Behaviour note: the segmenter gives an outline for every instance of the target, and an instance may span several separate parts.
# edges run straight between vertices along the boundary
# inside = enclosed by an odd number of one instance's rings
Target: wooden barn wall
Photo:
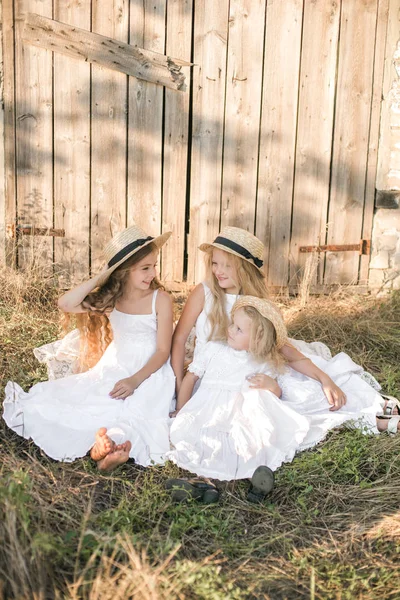
[[[204,276],[203,257],[197,246],[212,239],[223,225],[242,226],[260,237],[266,245],[265,266],[270,286],[276,288],[295,288],[307,263],[314,289],[337,283],[365,285],[368,275],[368,257],[354,252],[330,252],[316,256],[298,252],[301,246],[320,244],[354,244],[371,235],[387,19],[390,0],[117,0],[2,0],[3,91],[4,165],[0,174],[5,190],[0,199],[1,256],[19,267],[56,269],[65,287],[100,269],[102,247],[112,234],[135,220],[152,234],[171,229],[175,233],[162,253],[160,264],[163,280],[197,282]],[[183,93],[21,42],[25,14],[32,12],[153,51],[193,62],[193,68],[183,67],[188,85]],[[17,224],[65,230],[65,237],[20,235],[17,242],[3,234],[7,225]]]

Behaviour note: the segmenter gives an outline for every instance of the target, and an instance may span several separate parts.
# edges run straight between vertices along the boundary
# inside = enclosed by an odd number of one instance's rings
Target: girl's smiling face
[[[228,345],[235,350],[249,350],[251,334],[252,321],[250,317],[246,314],[242,308],[240,308],[235,311],[232,324],[228,327]]]
[[[219,285],[226,293],[237,294],[238,292],[238,287],[236,282],[237,278],[236,269],[229,254],[218,248],[214,248],[212,252],[212,271],[217,280]]]
[[[158,251],[155,250],[146,256],[132,267],[130,270],[127,282],[135,289],[145,290],[149,289],[151,283],[157,274],[156,270],[158,257]]]

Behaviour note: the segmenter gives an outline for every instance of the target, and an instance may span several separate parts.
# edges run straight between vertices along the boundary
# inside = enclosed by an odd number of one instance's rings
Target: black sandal
[[[251,483],[250,488],[247,494],[247,501],[254,503],[258,503],[262,502],[269,493],[273,490],[274,486],[274,474],[270,468],[266,466],[259,466],[255,471],[250,481]]]
[[[182,502],[187,501],[190,497],[205,504],[210,504],[218,502],[219,498],[219,493],[215,485],[210,482],[210,481],[198,478],[192,478],[188,479],[180,478],[175,479],[168,479],[165,484],[166,490],[172,490],[171,497],[174,502]]]

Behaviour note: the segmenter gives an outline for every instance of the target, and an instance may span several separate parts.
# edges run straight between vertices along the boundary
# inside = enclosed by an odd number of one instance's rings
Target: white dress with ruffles
[[[157,294],[157,289],[152,297],[152,313],[142,315],[127,314],[114,309],[109,316],[113,332],[113,340],[97,364],[90,371],[36,384],[26,394],[17,383],[11,382],[7,384],[3,415],[7,425],[20,435],[35,442],[50,458],[68,462],[85,455],[93,444],[96,431],[103,426],[108,428],[110,436],[118,443],[128,440],[133,444],[130,455],[139,464],[145,466],[163,463],[165,454],[169,449],[169,411],[175,388],[175,379],[169,360],[138,387],[133,394],[124,400],[113,399],[108,395],[117,381],[131,376],[142,368],[156,351],[157,323],[155,306]]]
[[[277,374],[270,364],[256,362],[247,351],[236,351],[223,343],[209,342],[197,348],[195,357],[188,370],[202,378],[198,390],[180,411],[171,425],[170,436],[173,448],[167,457],[181,467],[199,475],[224,480],[233,480],[251,477],[258,466],[266,465],[275,471],[284,461],[290,461],[309,430],[308,419],[299,415],[269,391],[250,389],[246,377],[254,373],[264,373],[275,378]]]
[[[378,433],[376,425],[376,414],[382,414],[384,400],[378,392],[381,388],[378,382],[358,365],[345,353],[340,353],[333,357],[328,347],[319,341],[310,343],[293,339],[287,341],[300,351],[330,377],[343,391],[346,395],[347,399],[346,405],[337,411],[332,411],[320,383],[287,367],[285,373],[277,378],[279,384],[282,389],[281,401],[298,414],[308,418],[310,426],[309,430],[298,448],[300,450],[311,447],[323,439],[330,430],[345,423],[352,424],[367,433]],[[196,334],[196,342],[194,356],[194,361],[207,342],[210,331],[209,315],[212,305],[212,294],[208,286],[203,282],[205,298],[204,307],[197,320],[195,328]],[[231,294],[226,294],[226,310],[229,315],[235,301],[239,296]]]

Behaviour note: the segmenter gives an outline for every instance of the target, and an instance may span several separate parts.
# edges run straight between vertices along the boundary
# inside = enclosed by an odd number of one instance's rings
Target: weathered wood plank
[[[66,56],[54,53],[54,184],[55,228],[65,229],[65,237],[55,239],[55,262],[62,287],[67,287],[89,276],[89,224],[90,188],[90,65]],[[90,0],[77,3],[66,3],[62,0],[54,0],[55,17],[71,24],[71,28],[78,27],[90,28]]]
[[[390,169],[392,140],[391,123],[392,116],[390,106],[392,99],[391,89],[396,75],[393,63],[393,57],[399,37],[400,5],[400,0],[387,0],[389,3],[389,8],[387,28],[387,35],[384,50],[385,54],[384,59],[384,65],[381,112],[380,117],[380,125],[378,159],[376,178],[376,188],[379,190],[385,190],[390,189],[391,183],[395,190],[397,186],[396,177],[392,182],[389,173]]]
[[[385,58],[385,43],[387,35],[388,25],[394,21],[389,18],[389,0],[378,0],[378,4],[377,23],[375,41],[375,51],[373,73],[373,84],[371,108],[371,116],[368,149],[366,182],[364,211],[362,231],[362,238],[371,239],[374,212],[375,190],[378,156],[379,130],[379,125],[382,105],[381,101],[383,94],[383,81]],[[368,282],[368,273],[370,260],[370,256],[360,256],[360,272],[359,281],[360,285],[366,285]],[[399,36],[398,22],[395,31],[395,44]],[[400,3],[397,1],[397,8],[400,9]]]
[[[326,221],[330,182],[330,169],[332,145],[337,51],[340,15],[340,4],[335,0],[317,0],[305,3],[303,23],[303,47],[301,63],[298,117],[292,219],[290,278],[292,284],[301,279],[307,257],[298,252],[301,246],[308,245],[323,244],[326,236]],[[320,261],[313,278],[312,284],[322,283],[324,261]]]
[[[127,211],[128,225],[135,221],[149,233],[155,234],[161,231],[162,191],[162,155],[164,90],[159,86],[137,79],[129,79],[129,124],[128,175],[128,202]],[[166,0],[155,3],[149,0],[145,0],[140,3],[132,2],[130,8],[130,21],[131,25],[130,38],[131,43],[161,54],[165,52],[166,24]]]
[[[189,94],[175,94],[166,88],[165,96],[164,149],[162,231],[173,230],[173,235],[162,253],[162,276],[165,281],[182,281],[183,273],[185,238],[185,220],[187,176],[188,129],[189,113]],[[167,53],[177,55],[190,63],[192,26],[192,16],[193,4],[192,0],[168,0],[167,34]]]
[[[91,271],[96,274],[103,263],[102,250],[106,242],[118,231],[122,230],[126,225],[127,165],[126,157],[127,147],[127,109],[128,77],[122,73],[113,72],[93,64],[92,70],[91,107],[92,122],[91,141],[92,145],[91,164],[91,225],[90,229],[91,251]],[[92,31],[122,42],[128,42],[129,4],[128,0],[92,0]],[[157,90],[162,88],[150,84],[146,84]],[[139,81],[133,78],[132,82]]]
[[[256,225],[255,233],[266,245],[265,268],[269,284],[276,286],[284,286],[288,284],[291,219],[298,97],[298,91],[303,0],[285,0],[285,2],[267,3],[266,34],[264,60],[264,76],[262,110]]]
[[[7,51],[4,46],[4,43],[6,35],[2,26],[0,33],[0,121],[0,267],[5,265],[6,259],[6,202],[5,171],[6,167],[5,162],[5,147],[6,143],[5,138],[5,93],[4,89],[5,85],[4,60],[4,55]],[[1,3],[0,8],[0,22],[4,25],[3,5]],[[12,53],[11,56],[7,56],[7,60],[13,60],[13,45],[11,46]]]
[[[340,29],[338,76],[330,202],[329,207],[327,244],[353,243],[361,238],[365,191],[366,170],[371,109],[372,83],[374,56],[374,44],[370,41],[375,39],[377,0],[352,0],[352,2],[343,2]],[[359,255],[350,253],[328,253],[326,259],[325,284],[338,283],[345,284],[358,282]]]
[[[181,65],[188,64],[183,61],[129,45],[123,42],[114,40],[71,25],[42,17],[36,14],[28,14],[23,34],[24,41],[83,61],[92,63],[177,90],[184,91],[185,87],[185,78],[181,70]]]
[[[52,16],[52,0],[17,0],[15,4],[16,38],[16,159],[18,221],[20,225],[28,224],[39,227],[51,228],[53,224],[53,109],[52,86],[52,53],[47,50],[23,44],[21,30],[25,11],[34,11],[46,16]],[[18,247],[18,266],[31,270],[37,268],[52,274],[53,264],[53,238],[21,237]]]
[[[229,1],[225,0],[216,4],[211,0],[207,0],[196,7],[193,37],[194,37],[194,53],[193,62],[197,65],[193,71],[193,113],[190,194],[190,232],[188,238],[188,283],[197,283],[203,280],[205,275],[204,256],[198,249],[199,244],[212,240],[218,234],[221,203],[222,148],[223,144],[227,46]]]
[[[228,225],[239,226],[254,233],[257,187],[257,180],[262,79],[263,75],[263,50],[266,4],[264,0],[231,0],[229,8],[229,30],[224,143],[222,196],[221,227]]]
[[[213,239],[219,231],[224,117],[226,73],[226,66],[229,0],[221,0],[217,4],[212,0],[206,0],[196,5],[194,28],[194,54],[193,61],[196,66],[193,71],[193,118],[191,146],[190,228],[188,239],[188,283],[196,283],[204,279],[204,254],[198,250],[199,244]]]
[[[15,50],[14,29],[13,0],[3,0],[2,7],[3,58],[3,89],[4,111],[4,226],[8,223],[16,223],[16,158],[15,137],[16,133],[15,128],[15,87],[14,83],[15,69]],[[6,235],[4,249],[6,264],[12,266],[16,266],[16,249],[15,240],[9,239]]]

